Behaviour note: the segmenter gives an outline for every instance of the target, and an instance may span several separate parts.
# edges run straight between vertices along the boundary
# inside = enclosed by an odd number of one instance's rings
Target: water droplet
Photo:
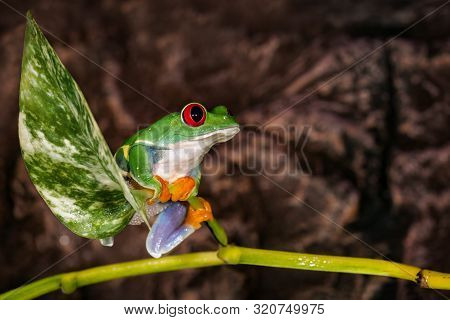
[[[101,239],[100,238],[100,243],[104,246],[108,247],[112,247],[114,243],[114,237],[109,237]]]
[[[59,237],[59,242],[61,246],[66,246],[70,244],[70,239],[67,235],[63,235]]]

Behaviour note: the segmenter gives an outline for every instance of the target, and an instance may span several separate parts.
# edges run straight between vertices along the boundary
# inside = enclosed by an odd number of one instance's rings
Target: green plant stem
[[[337,256],[321,255],[299,253],[258,249],[229,246],[219,249],[219,256],[230,264],[240,264],[270,267],[296,269],[318,271],[335,272],[383,276],[413,281],[423,288],[441,289],[450,290],[450,274],[423,269],[413,266],[385,260]]]
[[[97,267],[69,273],[60,274],[42,279],[23,286],[0,295],[0,299],[31,299],[59,289],[66,293],[70,293],[81,287],[105,281],[133,276],[186,269],[207,267],[228,264],[239,265],[237,264],[318,271],[339,272],[381,276],[385,276],[413,281],[423,288],[450,290],[450,274],[441,273],[423,269],[413,266],[383,260],[347,257],[308,254],[247,248],[235,246],[220,247],[219,251],[204,252],[169,256],[158,259],[146,259]]]
[[[71,293],[81,287],[110,280],[140,275],[195,268],[221,265],[225,262],[220,259],[215,251],[205,252],[168,256],[158,259],[146,259],[128,262],[114,264],[91,268],[79,271],[61,274],[42,279],[23,286],[0,295],[0,299],[32,299],[53,291],[60,289],[65,293]]]

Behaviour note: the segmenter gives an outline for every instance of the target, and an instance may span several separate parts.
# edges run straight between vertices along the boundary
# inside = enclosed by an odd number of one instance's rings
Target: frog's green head
[[[166,116],[151,126],[159,131],[160,137],[159,142],[166,143],[174,143],[184,141],[202,141],[211,146],[217,143],[228,141],[239,132],[239,125],[229,113],[225,106],[217,106],[209,111],[202,105],[198,103],[189,103],[178,113],[173,113]]]

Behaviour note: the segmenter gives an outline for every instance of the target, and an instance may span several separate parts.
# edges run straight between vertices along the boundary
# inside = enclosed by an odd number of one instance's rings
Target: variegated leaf
[[[28,13],[23,56],[20,93],[19,135],[23,158],[32,181],[56,217],[73,232],[84,237],[99,239],[115,235],[127,225],[138,206],[121,175],[119,170],[81,91],[72,77],[61,62],[32,17]]]

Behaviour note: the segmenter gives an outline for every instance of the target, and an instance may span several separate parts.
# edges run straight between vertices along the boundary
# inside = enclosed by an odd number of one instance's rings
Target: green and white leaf
[[[32,181],[56,217],[73,232],[83,237],[99,239],[115,235],[126,226],[136,211],[141,211],[122,176],[81,91],[72,77],[63,65],[32,17],[28,13],[23,56],[20,91],[19,135],[23,158]]]

